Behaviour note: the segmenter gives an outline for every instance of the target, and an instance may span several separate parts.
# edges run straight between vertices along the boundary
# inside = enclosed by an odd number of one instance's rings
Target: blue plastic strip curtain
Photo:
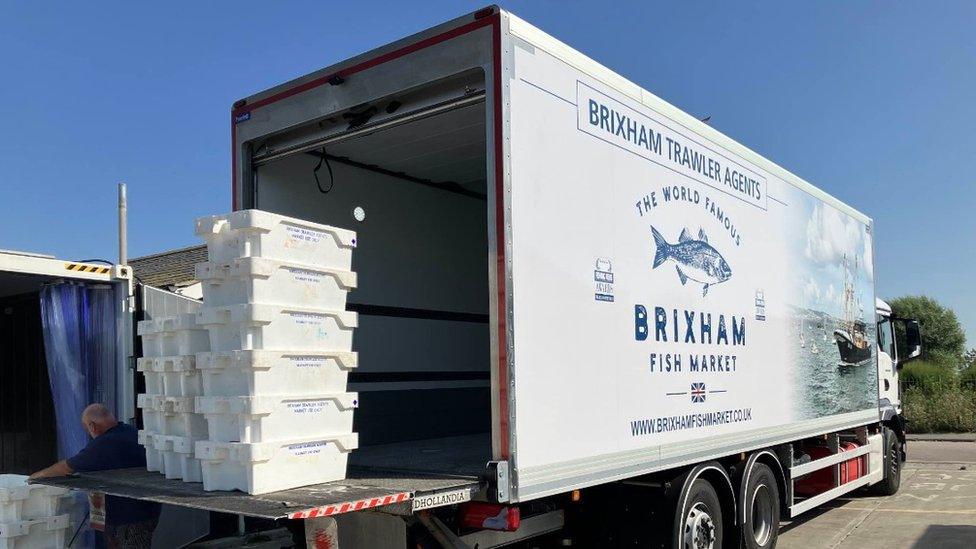
[[[45,286],[40,295],[43,333],[47,366],[55,411],[59,458],[65,459],[74,455],[86,445],[89,439],[80,419],[81,413],[88,404],[99,401],[118,414],[117,403],[115,291],[108,285],[64,282]],[[90,529],[78,531],[85,522],[88,507],[85,493],[76,493],[71,511],[70,530],[75,538],[71,547],[82,548],[101,547],[100,541]]]
[[[81,423],[80,416],[85,407],[94,402],[102,402],[111,410],[117,411],[116,327],[114,290],[109,285],[65,282],[45,286],[41,292],[41,308],[46,358],[57,424],[58,454],[61,459],[73,456],[87,444],[88,436]]]

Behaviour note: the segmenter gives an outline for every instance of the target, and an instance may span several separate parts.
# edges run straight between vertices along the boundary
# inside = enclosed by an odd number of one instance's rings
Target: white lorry
[[[354,268],[360,278],[349,307],[360,314],[355,346],[361,360],[349,384],[361,397],[355,429],[361,438],[345,481],[266,495],[216,494],[140,471],[98,473],[51,481],[61,485],[212,511],[275,520],[337,518],[340,547],[492,547],[536,537],[582,546],[773,547],[779,521],[865,486],[889,495],[897,490],[905,445],[898,390],[898,365],[920,354],[917,323],[896,318],[875,295],[871,219],[511,14],[491,6],[237,102],[231,111],[233,209],[259,209],[357,230],[359,242]],[[895,344],[893,324],[904,322],[906,339]]]

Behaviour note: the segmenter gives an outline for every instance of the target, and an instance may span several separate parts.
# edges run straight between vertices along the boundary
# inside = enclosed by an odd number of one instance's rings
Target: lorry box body
[[[349,295],[350,308],[361,313],[354,348],[361,359],[351,387],[362,395],[357,427],[363,447],[412,439],[442,440],[448,453],[457,434],[484,437],[482,460],[507,465],[512,485],[503,500],[520,501],[878,421],[871,219],[512,15],[502,12],[452,23],[240,101],[233,114],[234,208],[256,208],[353,229],[360,235],[353,267],[360,283]],[[847,327],[868,354],[843,367],[835,331]],[[430,409],[444,404],[465,424],[431,420]],[[425,427],[404,434],[391,417]]]
[[[344,381],[359,400],[353,423],[359,447],[349,453],[347,479],[268,494],[214,493],[143,470],[90,473],[43,482],[196,509],[271,519],[310,519],[345,514],[354,532],[407,531],[405,524],[420,524],[439,539],[489,546],[559,530],[570,514],[566,492],[613,483],[641,502],[685,502],[659,516],[673,516],[674,530],[657,521],[647,532],[679,540],[691,520],[691,488],[703,481],[720,495],[725,517],[695,511],[694,530],[750,532],[756,512],[735,502],[766,498],[759,547],[774,543],[779,508],[792,517],[845,493],[871,484],[896,491],[905,448],[891,310],[874,298],[873,223],[866,216],[520,19],[492,6],[236,102],[231,113],[233,214],[215,220],[270,212],[356,231],[355,258],[333,254],[336,272],[356,272],[344,306],[357,324],[354,339],[344,339],[325,387]],[[196,358],[207,386],[273,386],[278,357],[253,354],[226,356],[229,343]],[[508,537],[482,532],[452,532],[427,511],[464,513],[470,499],[500,504],[497,517],[537,512]],[[284,329],[255,333],[256,318],[276,311],[208,311],[225,326],[227,342],[269,337],[294,345],[307,337]],[[200,311],[200,303],[144,286],[136,292],[140,319]],[[820,471],[817,482],[802,496],[794,491],[796,480]],[[920,354],[917,324],[908,323],[909,357]],[[377,539],[346,532],[352,546],[377,547]],[[211,248],[264,246],[249,236]],[[753,473],[766,467],[768,490],[756,491]],[[346,316],[336,313],[336,327],[352,327]],[[361,526],[383,521],[384,529]]]

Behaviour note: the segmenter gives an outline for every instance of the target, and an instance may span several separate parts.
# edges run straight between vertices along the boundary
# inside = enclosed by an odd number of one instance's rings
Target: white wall
[[[354,302],[392,306],[476,313],[488,312],[486,202],[385,175],[334,162],[335,184],[328,194],[319,193],[312,172],[318,161],[310,155],[297,155],[263,167],[259,171],[257,208],[358,231],[358,248],[354,254],[354,269],[359,275],[359,288],[349,297]],[[358,206],[365,210],[366,220],[358,223],[353,217],[353,209]],[[327,186],[328,173],[324,165],[319,171],[319,179]]]

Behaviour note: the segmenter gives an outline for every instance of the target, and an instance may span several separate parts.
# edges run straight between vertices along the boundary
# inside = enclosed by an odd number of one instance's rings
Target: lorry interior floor
[[[358,448],[350,457],[350,465],[363,470],[421,472],[440,474],[455,474],[467,476],[479,476],[485,473],[487,462],[491,460],[491,442],[489,433],[478,434],[413,441],[409,441]]]

